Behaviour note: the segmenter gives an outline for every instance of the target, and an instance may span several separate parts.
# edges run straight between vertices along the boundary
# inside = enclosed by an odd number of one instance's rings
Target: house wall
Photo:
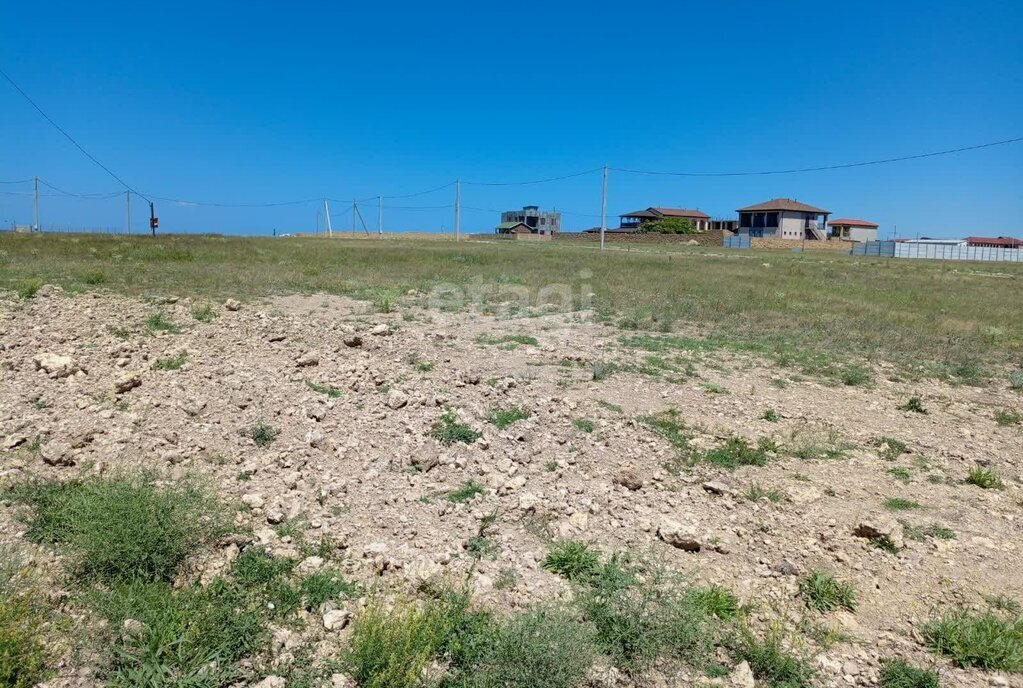
[[[801,212],[787,211],[781,211],[779,214],[779,232],[775,236],[781,239],[803,239],[805,221],[805,214]]]
[[[848,233],[848,237],[851,241],[859,243],[864,243],[877,240],[878,232],[877,228],[854,227],[850,227]]]

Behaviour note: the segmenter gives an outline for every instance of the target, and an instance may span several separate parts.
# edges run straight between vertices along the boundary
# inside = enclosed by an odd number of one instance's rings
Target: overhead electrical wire
[[[563,180],[577,177],[602,171],[602,168],[598,168],[590,169],[575,173],[565,175],[534,180],[507,182],[487,182],[461,181],[462,184],[478,186],[506,186],[527,185],[544,183]]]
[[[1,67],[0,73],[33,107],[42,117],[61,133],[81,152],[88,158],[128,190],[149,201],[147,197],[139,192],[91,154],[45,112]]]
[[[1017,143],[1023,141],[1023,136],[1009,139],[939,151],[875,160],[800,168],[776,170],[733,172],[684,172],[656,171],[609,167],[613,171],[638,174],[670,176],[701,177],[756,176],[786,174],[834,170],[870,166],[927,158]]]

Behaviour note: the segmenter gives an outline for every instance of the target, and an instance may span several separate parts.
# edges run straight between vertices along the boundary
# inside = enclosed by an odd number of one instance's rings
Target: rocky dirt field
[[[0,482],[106,474],[142,467],[169,479],[198,478],[232,508],[237,533],[192,563],[192,576],[211,581],[245,549],[261,542],[275,555],[296,557],[308,571],[324,564],[301,545],[330,538],[346,575],[372,594],[419,590],[435,581],[469,581],[475,602],[505,611],[574,595],[573,584],[542,565],[552,543],[575,539],[605,553],[629,551],[660,562],[698,582],[734,590],[754,628],[780,627],[811,660],[821,686],[877,686],[882,659],[900,658],[938,673],[944,686],[1023,686],[1021,674],[959,665],[929,650],[920,627],[935,616],[961,608],[1010,610],[1023,598],[1021,396],[1000,377],[979,388],[906,378],[895,368],[874,365],[848,384],[706,345],[696,332],[664,334],[627,331],[596,322],[586,311],[524,318],[429,311],[413,293],[385,313],[341,296],[296,296],[208,305],[175,298],[138,299],[96,291],[71,295],[47,284],[30,300],[0,299]],[[366,597],[302,612],[305,623],[273,631],[278,666],[287,666],[292,647],[311,646],[322,657],[343,646]],[[607,666],[589,679],[598,685],[781,685],[752,678],[747,664],[718,679],[664,666],[634,676]],[[7,499],[0,507],[0,539],[37,563],[57,600],[67,597],[56,551],[26,541],[24,506]],[[854,587],[856,604],[823,611],[810,608],[800,586],[816,570]],[[48,682],[50,686],[95,685],[89,652],[65,652]],[[284,686],[283,670],[261,679],[265,686]],[[336,672],[327,684],[344,685],[351,679]]]

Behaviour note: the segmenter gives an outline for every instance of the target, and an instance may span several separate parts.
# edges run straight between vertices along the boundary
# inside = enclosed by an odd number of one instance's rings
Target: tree
[[[644,222],[638,227],[638,232],[643,233],[684,234],[694,234],[698,233],[692,222],[684,218],[678,217],[665,217],[655,220]]]

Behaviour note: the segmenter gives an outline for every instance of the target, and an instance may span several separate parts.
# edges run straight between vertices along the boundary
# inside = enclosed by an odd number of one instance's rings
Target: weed
[[[969,472],[965,482],[979,487],[983,489],[1004,489],[1004,483],[994,469],[984,467],[980,465],[975,465]]]
[[[477,343],[488,345],[504,345],[508,348],[513,348],[520,345],[538,346],[538,340],[533,336],[518,334],[511,334],[509,335],[503,335],[494,337],[481,335],[476,339]]]
[[[48,664],[47,639],[52,639],[52,631],[46,631],[47,611],[46,602],[22,561],[10,550],[0,547],[0,685],[10,688],[30,688],[44,680]]]
[[[887,470],[888,473],[903,483],[909,483],[911,479],[911,473],[906,467],[892,467]]]
[[[869,538],[868,543],[873,547],[894,555],[899,553],[901,551],[888,534],[882,534],[877,536]]]
[[[216,319],[218,315],[212,304],[207,303],[201,304],[193,304],[190,311],[193,318],[198,321],[204,323],[209,323]]]
[[[921,398],[917,396],[912,396],[904,404],[897,406],[897,410],[922,414],[927,414],[928,412],[923,403]]]
[[[750,501],[757,501],[766,500],[772,503],[779,503],[785,500],[786,496],[785,493],[777,489],[771,489],[765,488],[758,483],[754,483],[743,494],[744,498]]]
[[[847,386],[870,386],[873,382],[873,376],[870,370],[862,366],[854,365],[849,365],[840,370],[838,376],[841,382]]]
[[[739,601],[735,594],[726,588],[718,585],[713,585],[706,588],[693,588],[692,592],[695,600],[700,604],[707,615],[715,617],[723,621],[731,621],[739,618],[741,611]]]
[[[783,643],[783,636],[779,626],[772,626],[763,640],[759,639],[747,628],[743,628],[733,644],[732,653],[737,661],[747,661],[756,679],[771,688],[814,688],[816,672],[808,659],[786,650]]]
[[[458,421],[453,411],[449,409],[443,413],[439,420],[435,422],[431,428],[431,435],[446,445],[453,444],[457,442],[471,444],[481,437],[482,433],[475,431],[469,426]]]
[[[504,568],[499,573],[494,583],[494,588],[497,590],[504,590],[514,588],[518,583],[520,577],[517,571],[512,568]]]
[[[959,667],[976,667],[986,671],[999,670],[1014,672],[1023,670],[1023,618],[1007,618],[990,612],[978,613],[959,608],[929,621],[921,628],[924,641],[931,651],[947,656]]]
[[[767,409],[760,417],[761,419],[770,422],[779,422],[779,414],[773,409]]]
[[[617,371],[618,367],[614,363],[600,361],[593,363],[591,381],[598,382],[607,379]]]
[[[187,350],[183,350],[172,357],[164,359],[157,359],[151,366],[152,370],[160,371],[177,370],[183,366],[187,360],[188,354]]]
[[[994,413],[994,419],[996,423],[1001,426],[1014,426],[1023,423],[1023,413],[1014,410],[1000,409]]]
[[[95,270],[85,273],[82,277],[82,282],[89,285],[98,285],[106,282],[106,274],[101,270]]]
[[[547,462],[544,467],[547,472],[555,472],[558,468],[558,463],[552,460]]]
[[[279,435],[281,431],[267,424],[262,421],[258,421],[254,426],[243,431],[243,435],[252,439],[256,446],[261,448],[268,446],[274,442]]]
[[[603,408],[620,414],[624,411],[621,406],[616,404],[611,403],[604,400],[597,400],[597,405]]]
[[[729,393],[727,389],[720,385],[713,383],[704,383],[700,385],[708,394],[719,395],[724,395]]]
[[[591,421],[587,419],[581,418],[577,418],[572,421],[573,425],[579,430],[586,433],[592,433],[595,428],[595,424]]]
[[[810,570],[800,583],[799,591],[807,606],[820,612],[827,612],[842,608],[854,612],[857,607],[855,590],[851,583],[839,581],[828,573],[818,570]]]
[[[898,511],[913,510],[922,508],[921,504],[915,501],[899,497],[894,497],[886,500],[884,503],[885,508],[892,511]]]
[[[43,285],[44,284],[42,280],[38,278],[28,278],[30,279],[23,280],[17,287],[16,291],[19,298],[25,300],[33,298]]]
[[[770,445],[765,442],[759,442],[755,446],[750,444],[747,439],[736,437],[729,437],[723,444],[704,452],[702,457],[705,462],[718,467],[730,469],[735,469],[741,466],[764,466],[767,462],[767,452]]]
[[[939,688],[939,678],[936,672],[918,668],[900,659],[890,659],[882,662],[880,677],[880,688]]]
[[[545,569],[562,576],[571,581],[587,581],[595,574],[599,566],[600,559],[599,552],[591,549],[589,544],[583,541],[575,540],[563,540],[555,543],[550,547],[546,556],[541,565]]]
[[[150,315],[146,318],[145,325],[146,331],[150,334],[160,331],[175,334],[181,333],[181,329],[171,321],[162,313],[155,313]]]
[[[465,548],[471,559],[475,561],[479,561],[486,557],[491,558],[495,557],[499,549],[496,543],[491,540],[488,535],[490,529],[497,520],[498,512],[499,511],[495,510],[483,516],[477,530],[476,534],[467,539]]]
[[[788,452],[794,457],[806,460],[812,460],[835,459],[844,457],[846,451],[853,447],[849,443],[841,441],[837,432],[833,430],[821,430],[810,428],[803,428],[793,432],[787,445]]]
[[[871,444],[879,448],[879,457],[884,460],[888,461],[892,461],[908,451],[907,444],[895,438],[885,436],[881,436],[871,440]]]
[[[937,523],[933,523],[927,526],[916,526],[906,522],[902,522],[905,537],[911,540],[918,541],[924,541],[928,539],[942,539],[944,540],[955,539],[956,535],[954,531]]]
[[[488,421],[500,429],[505,429],[517,421],[529,418],[532,414],[528,409],[517,406],[511,406],[503,408],[496,408],[491,411],[488,417]]]
[[[1023,391],[1023,369],[1011,371],[1008,375],[1009,388],[1016,391]]]
[[[639,417],[638,421],[646,425],[669,442],[676,450],[679,460],[689,461],[692,450],[690,445],[693,435],[681,420],[678,411],[674,409],[669,409],[653,415]],[[678,474],[678,466],[668,466],[669,471]]]
[[[1023,606],[1017,601],[1005,595],[1000,594],[998,595],[983,595],[985,602],[992,608],[999,611],[1007,612],[1011,614],[1019,614]]]
[[[202,491],[188,483],[160,486],[149,474],[127,474],[118,476],[62,482],[51,481],[23,483],[14,487],[11,496],[34,507],[27,534],[33,541],[65,545],[74,555],[76,573],[84,579],[97,578],[104,581],[171,580],[183,560],[198,546],[207,542],[223,530],[221,508]]]
[[[458,488],[448,493],[446,497],[448,501],[455,503],[464,503],[469,501],[479,494],[483,494],[486,490],[484,486],[472,480],[467,480]]]
[[[311,390],[318,393],[323,394],[331,398],[338,398],[342,396],[342,391],[339,389],[330,385],[319,384],[308,380],[304,380],[304,384]]]
[[[338,601],[352,597],[358,592],[359,587],[344,579],[340,573],[327,570],[322,570],[309,574],[299,582],[299,589],[302,595],[304,608],[312,612],[326,602],[331,601]]]

